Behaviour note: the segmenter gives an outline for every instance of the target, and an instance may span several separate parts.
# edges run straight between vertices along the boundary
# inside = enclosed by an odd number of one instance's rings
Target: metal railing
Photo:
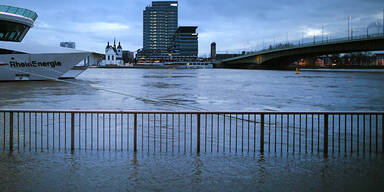
[[[116,111],[67,111],[35,110],[0,110],[0,147],[3,151],[42,150],[106,150],[160,152],[223,153],[251,153],[260,152],[283,153],[349,154],[383,153],[384,149],[384,112],[378,112],[166,112]]]
[[[311,42],[306,42],[304,43],[300,41],[298,43],[290,42],[287,44],[282,44],[282,46],[275,46],[275,45],[270,48],[264,49],[257,51],[252,51],[247,53],[247,54],[223,60],[223,61],[227,61],[244,58],[252,56],[264,54],[268,53],[281,51],[294,49],[298,48],[302,48],[318,46],[325,45],[343,43],[357,41],[369,40],[380,39],[384,38],[384,34],[380,33],[376,33],[378,34],[371,34],[355,36],[338,38],[329,39],[323,40],[319,40]]]

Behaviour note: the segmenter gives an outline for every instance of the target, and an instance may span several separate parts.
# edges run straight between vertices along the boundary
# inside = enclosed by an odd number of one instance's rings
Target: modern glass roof
[[[12,14],[27,18],[28,19],[32,20],[34,22],[37,18],[38,16],[36,12],[32,11],[27,9],[21,8],[10,6],[4,5],[0,5],[0,12]]]

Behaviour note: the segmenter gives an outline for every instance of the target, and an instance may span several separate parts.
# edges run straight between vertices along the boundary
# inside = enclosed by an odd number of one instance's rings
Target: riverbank
[[[93,66],[90,68],[111,68],[115,69],[122,68],[128,68],[147,69],[209,69],[213,68],[213,64],[209,63],[199,62],[193,62],[189,63],[156,63],[138,64],[134,64],[127,66],[118,66],[114,65],[102,66]]]
[[[316,72],[362,72],[379,73],[384,73],[384,69],[380,68],[382,69],[376,68],[378,69],[353,69],[343,68],[345,69],[337,68],[338,69],[332,68],[301,68],[303,69],[299,69],[299,71]]]

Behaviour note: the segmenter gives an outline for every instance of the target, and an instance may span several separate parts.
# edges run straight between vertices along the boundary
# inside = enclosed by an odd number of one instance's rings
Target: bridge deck
[[[238,61],[246,60],[250,58],[253,58],[258,56],[262,56],[274,54],[279,54],[276,56],[281,57],[298,54],[296,51],[299,50],[310,50],[308,51],[301,51],[302,54],[307,54],[314,50],[312,53],[315,54],[318,52],[323,53],[328,52],[333,53],[355,51],[369,49],[365,51],[384,50],[384,44],[377,43],[377,45],[372,45],[371,41],[384,41],[384,34],[375,34],[377,35],[361,36],[350,38],[341,38],[325,41],[315,42],[295,45],[293,46],[281,48],[275,48],[263,50],[245,55],[240,56],[226,59],[221,62],[227,64],[232,64],[238,63]],[[340,46],[344,46],[340,48],[335,49],[335,46]],[[363,46],[368,43],[370,48],[365,48],[368,46]],[[261,62],[256,62],[259,64],[266,60],[261,60]],[[361,45],[361,48],[355,47]],[[282,55],[283,51],[287,53]],[[315,49],[322,48],[319,50],[315,50]],[[345,46],[344,45],[349,45]]]

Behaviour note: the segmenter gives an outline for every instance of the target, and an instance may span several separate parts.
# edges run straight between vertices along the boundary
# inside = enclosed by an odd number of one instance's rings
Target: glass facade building
[[[197,27],[198,26],[180,26],[177,30],[176,32],[171,39],[172,45],[170,49],[173,52],[177,55],[182,56],[189,56],[196,57],[197,59],[198,53],[198,35],[196,31]]]
[[[172,45],[171,39],[174,34],[178,28],[178,1],[154,1],[151,6],[146,7],[143,13],[143,53],[151,53],[151,55],[157,55],[166,53],[168,48]]]

